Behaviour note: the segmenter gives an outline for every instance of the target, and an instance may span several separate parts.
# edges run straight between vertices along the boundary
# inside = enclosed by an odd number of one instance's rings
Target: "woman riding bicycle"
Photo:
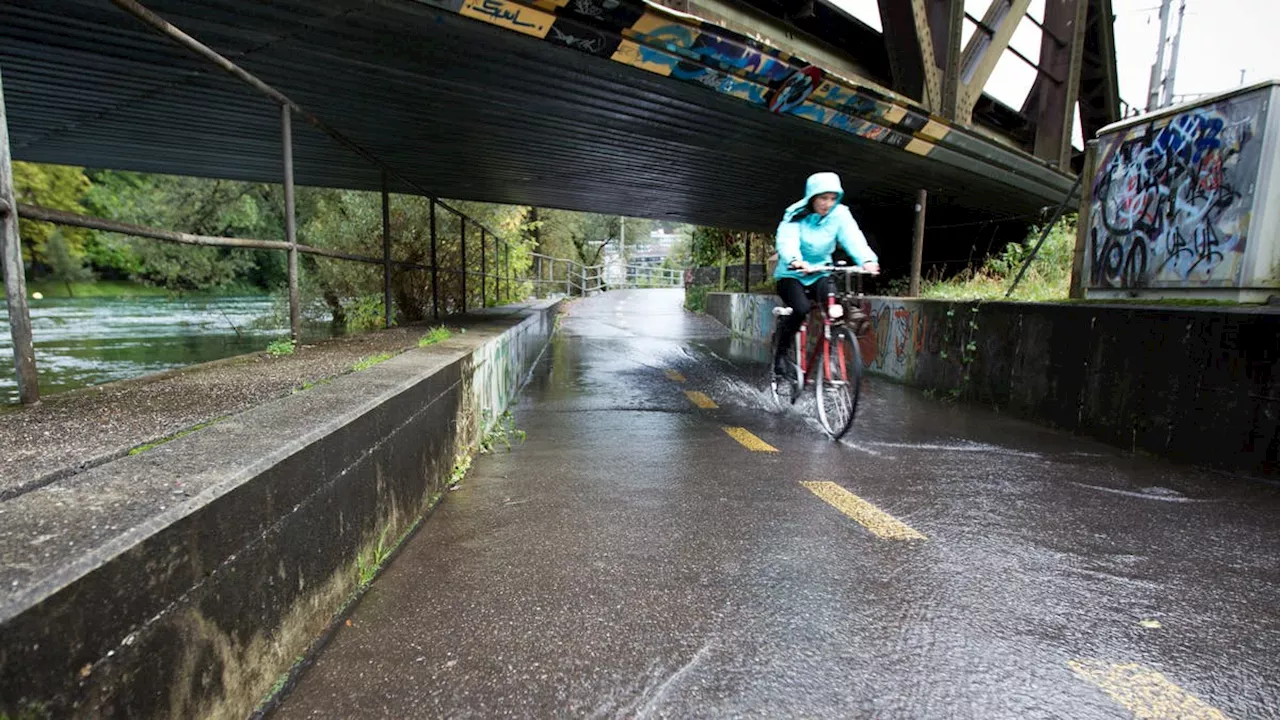
[[[830,172],[812,174],[807,180],[805,198],[787,208],[776,234],[777,266],[774,273],[777,293],[793,313],[781,318],[774,362],[774,372],[780,375],[790,375],[786,362],[796,334],[806,319],[811,308],[811,301],[825,303],[827,297],[835,294],[835,287],[827,271],[811,272],[813,266],[831,265],[833,252],[838,242],[854,263],[874,275],[879,272],[878,256],[871,249],[848,208],[840,203],[844,195],[839,176]]]

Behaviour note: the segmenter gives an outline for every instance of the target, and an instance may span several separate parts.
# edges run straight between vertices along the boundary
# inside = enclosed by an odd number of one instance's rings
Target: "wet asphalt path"
[[[851,438],[833,444],[799,408],[778,410],[758,388],[762,359],[756,347],[728,339],[716,322],[681,311],[679,291],[627,291],[575,303],[515,410],[516,425],[529,433],[524,445],[479,458],[471,473],[394,560],[285,703],[278,717],[537,717],[1280,718],[1280,490],[1141,457],[979,409],[951,407],[884,380],[870,378]]]

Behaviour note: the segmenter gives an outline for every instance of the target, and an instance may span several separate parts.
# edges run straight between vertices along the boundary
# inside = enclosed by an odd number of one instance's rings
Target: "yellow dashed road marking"
[[[768,444],[744,428],[738,427],[724,427],[724,431],[749,450],[756,452],[768,452],[775,453],[779,451],[776,448]]]
[[[851,493],[836,483],[822,481],[800,483],[820,498],[883,539],[904,540],[927,540],[925,536],[872,504]]]
[[[1073,660],[1066,664],[1079,676],[1097,686],[1141,720],[1229,720],[1228,716],[1182,689],[1159,672],[1136,664],[1113,664],[1095,660]]]
[[[682,383],[686,382],[686,378],[680,373],[674,370],[664,370],[665,373],[668,378],[678,383]]]
[[[685,394],[693,404],[702,409],[716,409],[719,407],[710,397],[703,393],[698,391],[685,391]]]

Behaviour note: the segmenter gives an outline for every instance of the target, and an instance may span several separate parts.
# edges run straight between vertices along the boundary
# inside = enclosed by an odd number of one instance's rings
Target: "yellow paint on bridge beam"
[[[800,483],[817,496],[863,526],[882,539],[899,540],[927,540],[925,536],[899,520],[833,482],[815,481]]]
[[[1141,720],[1229,720],[1228,716],[1179,687],[1159,672],[1137,664],[1114,664],[1096,660],[1074,660],[1067,663],[1068,667],[1080,677],[1097,686]]]
[[[703,393],[698,391],[685,391],[685,394],[693,404],[702,409],[716,409],[719,407],[710,397]]]
[[[777,449],[762,440],[744,428],[740,427],[723,427],[724,431],[742,445],[753,452],[761,452],[778,453]]]

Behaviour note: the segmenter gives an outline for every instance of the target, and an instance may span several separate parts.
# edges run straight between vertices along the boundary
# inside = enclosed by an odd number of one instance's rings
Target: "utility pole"
[[[1152,69],[1146,111],[1152,112],[1159,108],[1161,84],[1163,75],[1164,65],[1165,46],[1167,41],[1169,16],[1172,0],[1162,0],[1160,12],[1160,30],[1156,56]]]
[[[1174,90],[1179,53],[1180,41],[1183,29],[1183,19],[1185,14],[1186,0],[1181,0],[1178,16],[1177,28],[1172,45],[1168,72],[1165,79],[1164,100],[1162,107],[1168,107],[1174,103]]]

